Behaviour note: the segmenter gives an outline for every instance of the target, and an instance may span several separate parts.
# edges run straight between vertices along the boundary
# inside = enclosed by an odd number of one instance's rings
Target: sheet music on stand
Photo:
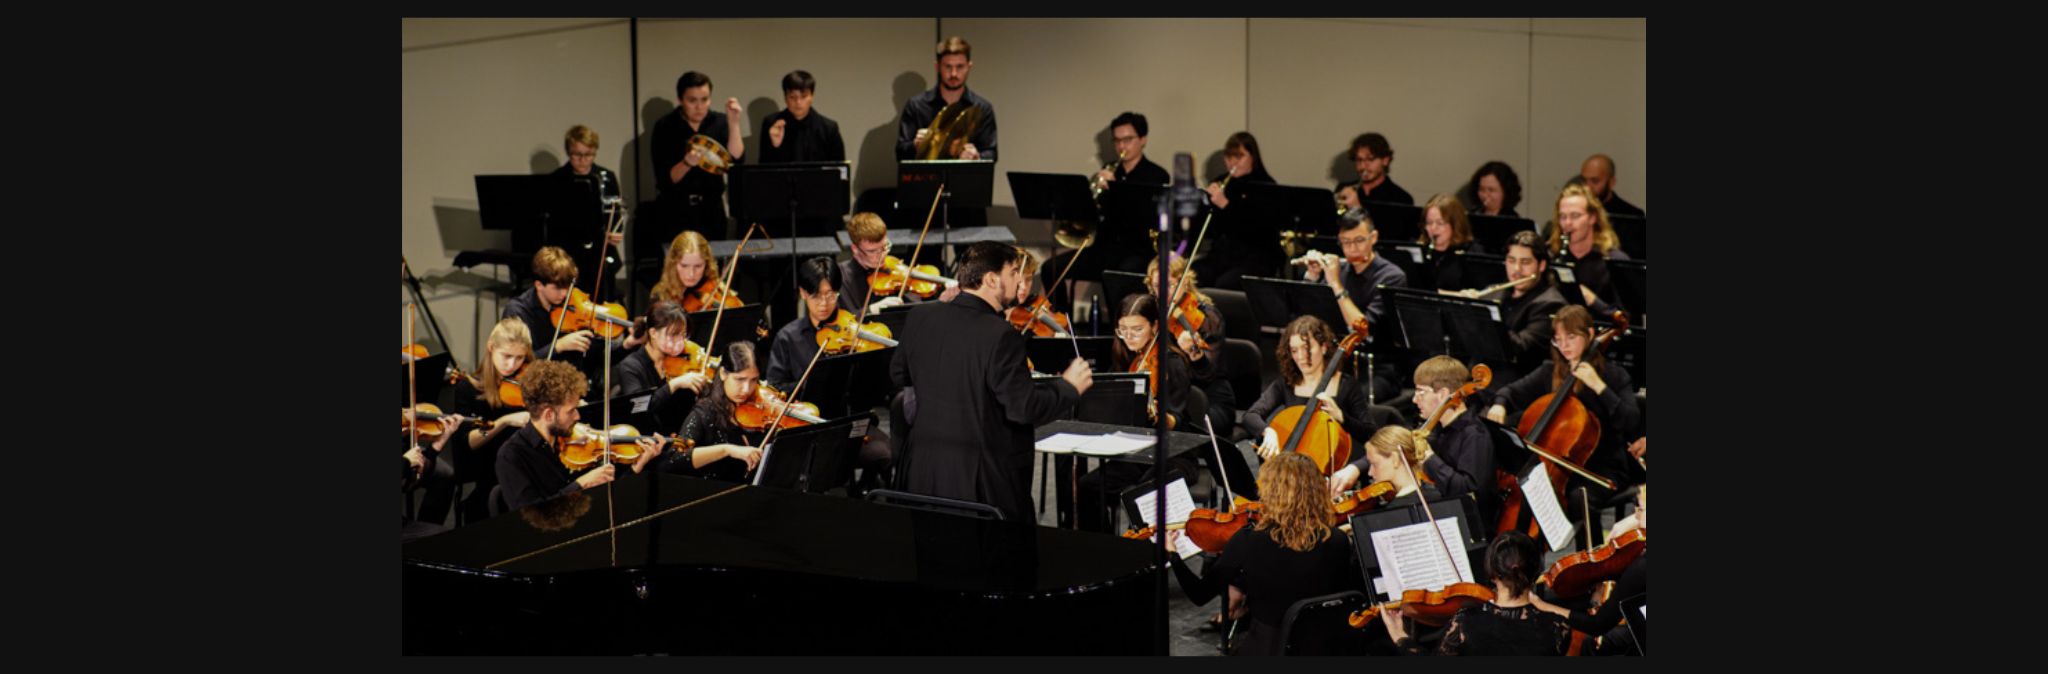
[[[1454,582],[1475,582],[1469,559],[1459,544],[1464,538],[1456,516],[1447,516],[1436,520],[1436,532],[1427,522],[1375,531],[1370,534],[1374,551],[1384,575],[1383,579],[1375,579],[1375,585],[1387,596],[1396,598],[1409,589],[1438,590]],[[1449,555],[1444,541],[1449,541]]]
[[[1194,509],[1194,502],[1184,479],[1176,479],[1167,485],[1167,519],[1170,524],[1186,524]],[[1133,498],[1145,526],[1154,526],[1155,535],[1151,540],[1156,543],[1165,532],[1151,521],[1156,509],[1156,491],[1147,489]],[[1177,537],[1175,549],[1183,559],[1193,557],[1203,551],[1186,536]]]
[[[1544,463],[1539,460],[1529,474],[1521,476],[1520,488],[1535,517],[1551,551],[1559,550],[1569,543],[1575,527],[1564,514]]]

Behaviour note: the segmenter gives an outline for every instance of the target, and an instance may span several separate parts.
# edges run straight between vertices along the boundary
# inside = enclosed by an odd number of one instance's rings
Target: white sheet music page
[[[1169,523],[1182,524],[1188,521],[1194,508],[1194,503],[1184,480],[1177,479],[1167,485],[1167,519]],[[1134,499],[1143,520],[1147,526],[1153,525],[1152,518],[1156,510],[1156,491],[1146,491],[1137,495]],[[1184,559],[1200,554],[1201,550],[1186,536],[1177,537],[1176,549]],[[1159,528],[1155,528],[1155,532],[1160,532]],[[1155,535],[1154,542],[1159,539]]]
[[[1438,590],[1454,582],[1474,582],[1468,555],[1463,554],[1462,533],[1455,516],[1437,520],[1437,528],[1443,537],[1441,541],[1426,522],[1378,531],[1371,534],[1374,551],[1386,580],[1386,594],[1393,598],[1410,589]]]
[[[1551,551],[1557,551],[1569,543],[1574,527],[1564,514],[1548,475],[1548,470],[1539,462],[1532,474],[1523,476],[1520,488],[1545,537]]]

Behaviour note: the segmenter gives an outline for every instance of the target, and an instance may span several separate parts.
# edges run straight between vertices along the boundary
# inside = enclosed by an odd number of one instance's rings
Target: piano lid
[[[1154,553],[1147,544],[1114,536],[975,519],[855,500],[664,474],[627,475],[616,482],[403,545],[403,558],[411,565],[510,577],[551,575],[582,571],[678,565],[705,568],[748,568],[872,582],[903,583],[994,598],[1066,594],[1151,576]]]

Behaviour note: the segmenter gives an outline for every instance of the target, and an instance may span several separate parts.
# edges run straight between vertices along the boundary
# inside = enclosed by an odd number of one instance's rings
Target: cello
[[[1290,406],[1279,411],[1268,426],[1277,434],[1287,436],[1280,451],[1305,453],[1314,459],[1325,477],[1350,461],[1351,438],[1342,426],[1321,409],[1318,399],[1311,396],[1311,404]],[[1369,335],[1369,325],[1362,319],[1351,324],[1352,332],[1343,339],[1323,367],[1322,375],[1314,390],[1316,396],[1326,392],[1342,361]]]
[[[1575,396],[1579,381],[1568,369],[1554,392],[1543,395],[1529,405],[1522,414],[1517,432],[1529,449],[1543,460],[1557,498],[1563,502],[1567,479],[1567,470],[1610,490],[1616,488],[1613,482],[1583,469],[1598,445],[1601,432],[1600,422]],[[1504,533],[1518,525],[1525,497],[1515,476],[1502,472],[1499,477],[1500,486],[1508,492],[1496,533]],[[1614,326],[1598,335],[1588,349],[1603,349],[1612,338],[1629,327],[1626,314],[1618,310],[1613,313]],[[1540,524],[1532,520],[1528,533],[1534,538],[1540,531]]]

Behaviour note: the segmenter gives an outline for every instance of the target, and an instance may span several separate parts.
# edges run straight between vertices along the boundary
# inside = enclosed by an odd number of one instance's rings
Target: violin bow
[[[910,272],[921,252],[922,246],[929,231],[929,227],[936,213],[940,199],[945,193],[947,183],[942,182],[935,194],[928,215],[909,260],[903,266],[901,285],[899,292],[899,297],[908,292],[908,282],[910,278]]]
[[[703,366],[707,368],[714,353],[713,346],[721,324],[726,305],[724,298],[730,295],[730,282],[736,275],[737,264],[746,245],[752,234],[758,229],[772,243],[772,238],[759,223],[755,221],[744,234],[739,245],[735,249],[724,278],[719,280],[720,287],[716,290],[721,294],[714,317],[714,322],[710,334],[705,336],[704,347],[705,358]]]
[[[1418,502],[1422,505],[1431,528],[1439,541],[1451,565],[1454,577],[1453,583],[1463,581],[1456,577],[1456,558],[1452,553],[1428,503],[1428,499],[1419,491],[1417,492]],[[1403,469],[1412,473],[1413,469],[1407,458],[1406,452],[1396,452],[1401,455]]]
[[[407,369],[408,395],[408,409],[413,418],[409,425],[412,448],[419,448],[419,413],[417,401],[415,366],[413,359],[408,359],[406,365]],[[414,303],[408,302],[406,306],[406,321],[407,343],[411,344],[414,337]],[[416,467],[415,474],[419,475],[422,471]]]
[[[1212,443],[1212,448],[1216,454],[1218,471],[1223,478],[1223,484],[1225,492],[1225,512],[1234,512],[1234,500],[1229,497],[1235,494],[1228,482],[1227,471],[1221,470],[1224,465],[1219,444],[1213,429],[1213,422],[1205,412],[1203,416],[1204,423]]]
[[[777,412],[768,425],[759,446],[765,449],[780,429],[780,423],[786,416],[791,405],[795,404],[798,393],[807,382],[808,378],[823,355],[824,349],[820,348],[814,354],[812,359],[789,392],[785,393]],[[756,396],[761,395],[757,389]],[[759,462],[754,469],[758,470]]]

